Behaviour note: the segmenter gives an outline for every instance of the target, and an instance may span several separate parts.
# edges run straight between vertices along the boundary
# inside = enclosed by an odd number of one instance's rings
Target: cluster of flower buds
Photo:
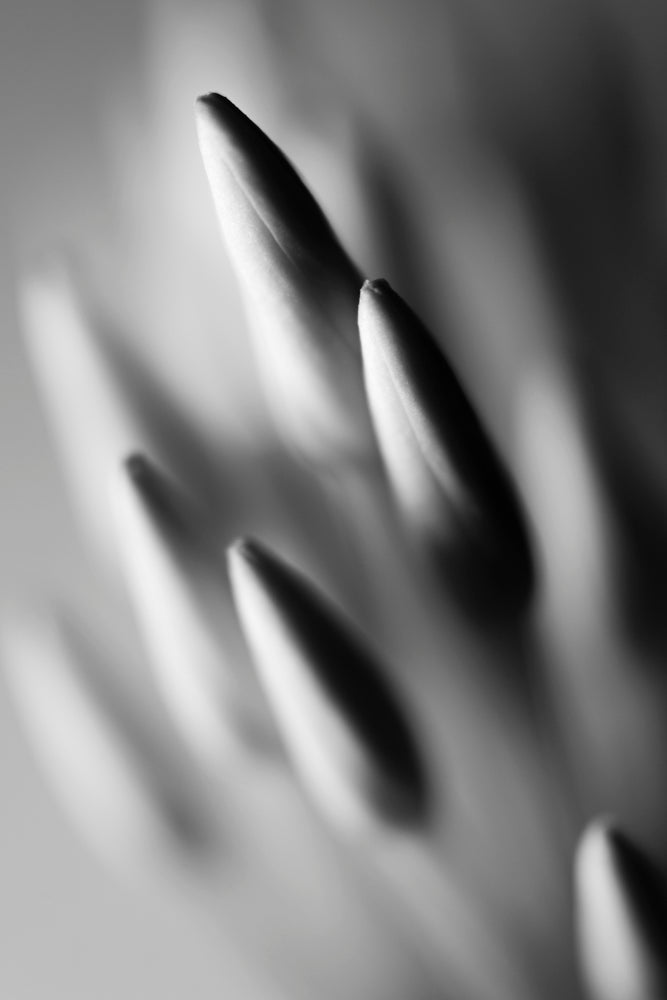
[[[117,585],[121,577],[167,718],[140,709],[66,614],[17,615],[4,625],[7,673],[18,713],[50,784],[83,836],[112,866],[145,880],[169,883],[223,923],[223,952],[244,966],[248,995],[397,1000],[459,996],[476,1000],[556,999],[585,988],[593,1000],[654,1000],[667,995],[666,899],[656,842],[667,827],[667,800],[661,787],[667,715],[660,685],[629,651],[629,639],[611,625],[616,609],[607,544],[615,525],[562,371],[526,371],[517,408],[523,417],[517,453],[506,460],[441,343],[386,280],[363,280],[309,189],[281,150],[228,99],[211,93],[196,102],[199,143],[224,242],[239,283],[267,402],[280,436],[273,482],[261,455],[216,457],[182,411],[100,324],[71,272],[59,264],[26,281],[22,301],[30,354],[76,499]],[[646,848],[599,813],[610,809],[636,828]]]

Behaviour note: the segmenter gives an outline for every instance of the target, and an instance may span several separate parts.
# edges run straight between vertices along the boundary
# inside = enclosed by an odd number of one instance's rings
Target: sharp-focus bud
[[[313,462],[358,461],[373,453],[373,443],[363,390],[356,323],[356,304],[362,279],[335,236],[322,211],[289,161],[265,134],[228,100],[213,93],[197,101],[197,123],[202,154],[227,249],[239,277],[267,395],[288,442]]]
[[[146,723],[100,670],[82,635],[55,617],[21,614],[4,623],[3,650],[9,687],[29,741],[51,789],[86,843],[117,871],[129,868],[138,875],[197,856],[209,848],[209,829],[192,795],[148,732]]]
[[[596,822],[586,831],[579,849],[576,865],[576,885],[578,940],[582,972],[592,1000],[662,1000],[667,994],[667,946],[665,935],[667,924],[667,890],[662,875],[650,860],[626,835],[608,823]]]
[[[113,495],[117,532],[128,584],[159,687],[175,722],[190,745],[204,758],[219,765],[226,757],[230,742],[249,737],[260,724],[256,698],[252,703],[248,671],[243,669],[247,656],[233,613],[224,562],[201,511],[164,473],[140,454],[126,459],[115,481]]]
[[[295,766],[313,799],[336,825],[351,833],[378,825],[399,826],[421,824],[428,809],[426,782],[419,751],[394,691],[350,623],[304,577],[255,542],[239,542],[230,550],[229,563],[235,601],[260,677]]]
[[[532,593],[535,571],[522,511],[508,476],[462,387],[433,338],[401,298],[384,281],[366,282],[361,293],[359,319],[367,394],[379,444],[393,489],[407,522],[443,572],[450,588],[465,609],[493,615],[523,608]]]

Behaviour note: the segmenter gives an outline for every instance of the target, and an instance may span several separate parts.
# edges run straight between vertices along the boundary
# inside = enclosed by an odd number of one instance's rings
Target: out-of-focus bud
[[[197,101],[197,123],[202,154],[227,249],[241,283],[260,370],[275,414],[287,441],[310,461],[331,466],[340,461],[362,461],[373,452],[372,435],[363,392],[356,324],[356,305],[361,277],[338,241],[322,211],[286,157],[257,126],[225,98],[212,93]]]
[[[523,610],[534,588],[534,566],[524,517],[510,480],[454,372],[422,323],[385,281],[366,282],[361,293],[359,316],[366,385],[373,422],[391,483],[408,525],[437,562],[454,594],[466,610],[491,614]]]
[[[4,622],[3,649],[8,684],[28,740],[54,794],[87,844],[117,871],[144,875],[196,859],[212,845],[209,829],[195,797],[172,768],[168,754],[151,739],[146,724],[107,676],[103,676],[83,635],[55,616],[21,613]]]
[[[41,396],[79,512],[92,540],[105,556],[110,556],[107,508],[103,500],[103,491],[111,461],[143,443],[143,437],[106,363],[103,347],[92,326],[69,269],[61,260],[54,259],[26,277],[21,286],[22,319],[30,358]]]
[[[115,549],[112,545],[106,492],[109,476],[127,454],[140,449],[156,452],[164,462],[195,481],[198,489],[210,500],[217,488],[205,446],[174,400],[169,399],[153,377],[123,348],[119,337],[106,330],[71,267],[57,256],[24,279],[21,289],[21,310],[29,355],[41,395],[79,513],[93,543],[105,559],[115,562]]]
[[[249,681],[250,673],[242,668],[247,657],[233,614],[224,563],[202,513],[163,472],[140,454],[127,458],[114,482],[113,503],[119,542],[129,588],[159,687],[171,714],[186,740],[201,757],[218,765],[226,759],[230,744],[258,734],[260,723],[257,697],[253,702]]]
[[[526,366],[516,400],[518,469],[531,514],[536,538],[541,550],[543,604],[556,647],[572,649],[570,657],[573,663],[583,655],[581,642],[586,636],[610,627],[612,610],[610,596],[613,574],[608,554],[610,525],[584,431],[580,407],[567,374],[553,357],[548,364]]]
[[[661,874],[646,855],[623,833],[610,824],[598,821],[589,827],[580,845],[576,865],[576,882],[578,937],[582,970],[592,1000],[657,1000],[667,995],[667,948],[665,944],[665,927],[667,923],[667,891]]]
[[[239,542],[230,550],[229,563],[235,601],[259,674],[296,769],[312,797],[337,828],[354,834],[386,826],[420,826],[426,818],[429,804],[426,778],[418,747],[396,695],[354,629],[308,580],[255,542]]]

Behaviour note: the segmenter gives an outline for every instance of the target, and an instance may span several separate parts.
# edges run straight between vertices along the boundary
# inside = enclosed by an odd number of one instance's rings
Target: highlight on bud
[[[240,282],[260,370],[270,405],[288,443],[312,462],[362,461],[375,453],[363,389],[355,312],[361,277],[337,239],[324,214],[290,162],[275,144],[228,99],[211,93],[197,100],[197,124],[201,152],[226,246]]]
[[[513,486],[459,381],[434,339],[411,309],[384,280],[364,283],[359,303],[359,320],[366,389],[373,423],[389,479],[407,523],[440,568],[452,592],[466,610],[496,615],[523,609],[534,588],[534,566],[526,524]]]
[[[361,834],[382,827],[402,828],[426,823],[429,810],[429,798],[424,767],[413,733],[393,688],[351,624],[305,577],[254,541],[239,541],[229,551],[229,566],[235,603],[261,680],[294,765],[312,798],[334,824],[348,834]]]
[[[103,676],[83,634],[53,613],[17,612],[3,621],[2,644],[7,682],[28,741],[53,794],[87,845],[115,870],[143,875],[162,866],[198,858],[209,849],[209,829],[194,799],[160,748],[150,739],[144,723],[108,676]]]
[[[248,671],[243,669],[247,655],[234,617],[223,558],[197,505],[157,466],[144,456],[136,453],[125,460],[114,478],[112,496],[117,536],[129,591],[160,691],[173,718],[187,743],[205,760],[218,766],[227,761],[230,749],[257,734],[260,726],[258,704],[252,701]]]
[[[592,1000],[650,1000],[667,995],[667,945],[664,940],[667,923],[667,888],[662,875],[644,852],[624,833],[608,821],[596,821],[584,834],[577,854],[575,877],[578,943],[582,973]]]

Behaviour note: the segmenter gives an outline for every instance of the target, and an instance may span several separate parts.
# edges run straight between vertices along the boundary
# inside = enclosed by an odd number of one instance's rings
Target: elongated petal
[[[165,474],[143,456],[133,455],[123,464],[115,481],[114,502],[117,532],[125,570],[137,617],[147,645],[159,687],[174,718],[185,738],[204,758],[218,762],[225,758],[231,742],[259,727],[258,709],[252,705],[247,672],[242,669],[247,658],[233,613],[224,562],[211,537],[202,514]]]
[[[359,316],[366,385],[373,420],[388,474],[408,524],[437,559],[451,585],[466,606],[496,610],[523,606],[532,591],[534,569],[523,517],[510,482],[461,385],[437,345],[417,317],[385,281],[366,282],[361,293]]]
[[[83,645],[81,636],[55,617],[22,614],[5,623],[3,636],[4,658],[9,687],[28,738],[49,785],[83,839],[117,869],[128,866],[141,873],[177,859],[198,856],[207,845],[208,830],[194,801],[146,732],[141,720],[107,677],[101,675],[90,650]]]
[[[359,459],[373,452],[372,437],[363,393],[356,325],[356,304],[361,278],[335,236],[317,203],[285,156],[254,123],[225,98],[212,93],[197,101],[197,123],[201,150],[226,246],[239,278],[255,343],[257,359],[276,418],[290,443],[314,462]]]
[[[597,822],[588,829],[579,848],[576,869],[578,933],[582,969],[592,1000],[656,1000],[667,995],[667,946],[665,942],[665,928],[667,924],[667,890],[661,874],[646,855],[623,833],[609,823]]]
[[[231,549],[229,563],[235,601],[259,674],[295,765],[313,798],[335,823],[351,832],[377,824],[412,824],[424,820],[427,801],[426,784],[419,753],[396,696],[353,628],[308,580],[255,542],[240,542]]]

